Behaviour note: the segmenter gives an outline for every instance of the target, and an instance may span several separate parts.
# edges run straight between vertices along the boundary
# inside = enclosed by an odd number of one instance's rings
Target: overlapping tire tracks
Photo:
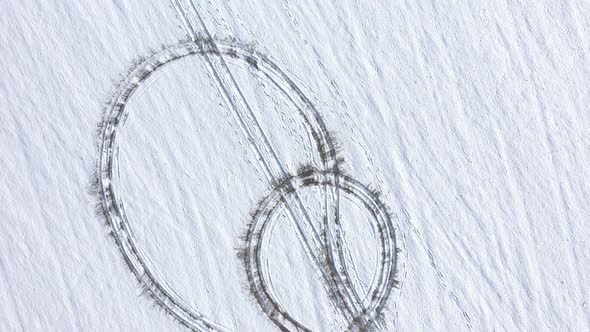
[[[141,84],[157,70],[167,64],[189,56],[200,56],[205,60],[210,73],[215,79],[252,149],[256,154],[273,190],[258,206],[246,234],[242,256],[250,290],[261,308],[278,327],[289,330],[308,330],[303,324],[295,320],[272,294],[262,269],[260,253],[264,238],[269,235],[268,228],[273,219],[269,217],[279,209],[286,209],[299,238],[331,298],[334,306],[346,318],[349,330],[365,330],[376,326],[392,289],[396,286],[397,246],[392,219],[377,193],[343,173],[337,148],[321,117],[310,101],[287,75],[272,61],[259,53],[236,44],[229,45],[217,44],[208,32],[192,2],[182,4],[175,0],[175,5],[189,32],[191,39],[162,49],[139,61],[124,79],[106,108],[101,127],[97,179],[102,211],[112,229],[113,236],[127,264],[147,293],[167,312],[190,329],[225,331],[225,327],[186,305],[181,298],[157,276],[149,260],[138,245],[127,217],[119,189],[117,132],[121,129],[128,114],[127,103]],[[244,63],[252,68],[257,75],[269,81],[289,99],[303,119],[309,134],[312,138],[321,161],[320,167],[312,166],[302,168],[294,175],[288,173],[282,165],[232,75],[224,59],[230,59]],[[370,213],[378,234],[379,246],[379,270],[367,294],[360,294],[353,286],[343,252],[343,233],[339,219],[340,195],[346,195],[360,202]],[[311,186],[320,188],[323,196],[323,223],[320,232],[316,229],[299,196],[298,189]],[[199,34],[192,21],[201,22],[203,34]]]

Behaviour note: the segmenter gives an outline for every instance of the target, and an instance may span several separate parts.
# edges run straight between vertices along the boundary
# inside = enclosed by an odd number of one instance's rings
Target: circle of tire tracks
[[[202,314],[190,308],[149,269],[146,256],[137,244],[126,216],[122,199],[117,189],[118,176],[117,139],[117,130],[125,121],[128,115],[125,105],[141,84],[155,71],[161,67],[176,60],[192,55],[213,54],[243,60],[266,76],[284,93],[288,95],[287,88],[294,92],[296,97],[290,96],[292,102],[296,103],[293,98],[298,99],[298,103],[305,107],[297,107],[316,143],[322,165],[322,171],[314,172],[315,183],[328,184],[338,190],[340,181],[347,183],[357,183],[353,180],[340,174],[340,163],[335,146],[319,114],[308,99],[277,65],[259,53],[234,45],[217,45],[216,49],[199,49],[194,41],[182,41],[138,60],[120,85],[107,107],[100,128],[99,156],[97,171],[97,188],[100,198],[101,210],[112,229],[112,234],[119,249],[128,266],[148,295],[170,315],[188,328],[206,330],[225,330],[224,327],[214,322]],[[378,297],[377,305],[370,310],[364,309],[362,316],[355,317],[350,326],[366,325],[379,315],[392,288],[395,284],[396,263],[395,236],[391,222],[387,214],[388,231],[381,234],[388,234],[393,241],[393,250],[389,250],[382,260],[388,262],[388,274],[379,296],[373,295],[373,299]],[[255,278],[258,267],[246,254],[244,261],[252,292],[264,311],[275,324],[282,328],[287,328],[277,317],[282,317],[282,321],[292,323],[293,319],[285,312],[281,313],[279,303],[271,297],[269,302],[265,302],[266,286],[263,280]],[[288,182],[300,180],[309,185],[311,180],[309,176],[296,178],[290,177],[279,186],[283,190],[289,187]],[[328,264],[332,274],[338,273],[335,264]],[[334,262],[333,252],[327,251],[328,261]],[[279,86],[277,78],[287,83],[287,87]],[[384,209],[377,196],[373,194],[373,202],[377,202]],[[306,329],[297,322],[293,326],[297,329]],[[338,259],[343,259],[337,242]],[[251,226],[256,227],[266,224],[253,222]],[[249,237],[261,233],[248,231]],[[365,187],[361,192],[370,193]],[[263,302],[272,304],[267,307]]]
[[[284,203],[284,196],[306,187],[338,186],[345,194],[358,201],[370,212],[371,219],[377,232],[380,245],[379,258],[380,262],[376,280],[372,281],[371,291],[367,295],[369,306],[365,307],[350,323],[348,330],[355,331],[362,331],[367,330],[375,323],[384,307],[392,289],[395,285],[396,261],[395,257],[397,252],[395,234],[391,217],[385,206],[374,191],[347,175],[319,171],[308,168],[298,174],[287,179],[278,186],[260,203],[246,236],[246,248],[243,254],[243,258],[250,287],[256,299],[267,315],[274,323],[285,330],[292,331],[308,331],[310,330],[297,321],[286,311],[272,294],[269,288],[269,282],[264,278],[262,259],[262,248],[263,240],[275,220],[273,217]]]

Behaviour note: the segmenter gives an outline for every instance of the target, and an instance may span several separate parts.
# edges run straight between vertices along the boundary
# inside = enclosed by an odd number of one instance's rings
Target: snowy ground
[[[396,267],[390,295],[375,291],[387,300],[374,330],[590,330],[590,57],[590,3],[580,1],[502,2],[378,1],[218,1],[214,3],[193,0],[205,24],[224,54],[209,54],[219,70],[223,58],[286,173],[295,175],[304,165],[323,166],[311,125],[305,122],[292,98],[307,96],[338,148],[344,172],[360,185],[347,191],[342,181],[339,217],[352,287],[345,291],[371,295],[380,266]],[[117,130],[113,182],[117,187],[138,256],[127,255],[109,233],[114,231],[96,183],[98,162],[102,159],[99,127],[124,81],[137,78],[129,68],[166,46],[166,51],[191,37],[172,1],[149,5],[144,1],[99,2],[90,1],[66,2],[15,1],[1,3],[0,24],[0,243],[0,331],[144,331],[183,330],[182,308],[201,314],[222,330],[245,331],[279,330],[252,293],[242,254],[247,247],[249,226],[265,198],[279,207],[269,212],[268,230],[260,241],[261,272],[272,294],[294,320],[313,330],[342,330],[351,324],[317,272],[327,268],[312,261],[288,207],[309,213],[310,227],[323,228],[323,212],[331,209],[332,184],[306,184],[278,201],[262,159],[273,159],[270,152],[255,153],[262,136],[247,140],[242,127],[220,91],[203,54],[184,56],[156,69],[142,81],[124,106],[128,117]],[[385,237],[359,196],[365,196],[390,213],[383,219],[395,232],[395,249],[380,255]],[[157,284],[175,294],[160,300],[151,298],[146,270],[134,276],[129,257],[142,257]],[[266,61],[271,61],[302,91],[297,91],[284,80],[264,77]],[[162,304],[174,297],[184,304],[163,309]],[[370,295],[356,304],[370,306]]]

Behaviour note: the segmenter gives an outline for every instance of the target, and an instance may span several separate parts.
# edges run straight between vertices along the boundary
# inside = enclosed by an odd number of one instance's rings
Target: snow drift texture
[[[337,144],[343,170],[387,207],[399,248],[396,281],[376,330],[590,330],[590,228],[590,165],[590,4],[571,0],[546,3],[488,2],[484,5],[469,1],[452,4],[424,1],[380,2],[252,1],[194,2],[215,39],[266,56],[292,79],[314,106]],[[111,235],[112,230],[97,207],[96,176],[100,124],[108,104],[134,63],[167,45],[176,45],[188,35],[173,4],[132,1],[70,3],[21,1],[2,3],[0,26],[0,285],[0,331],[106,330],[141,331],[181,330],[185,328],[143,291]],[[134,237],[157,277],[191,308],[228,330],[277,330],[253,296],[240,252],[256,209],[274,191],[210,75],[202,56],[183,58],[155,71],[137,90],[126,106],[129,114],[118,140],[118,182]],[[338,330],[348,326],[334,307],[284,210],[276,210],[272,231],[263,246],[264,270],[277,300],[297,321],[314,330]],[[227,63],[289,174],[295,174],[318,162],[308,129],[285,93],[257,75],[252,62],[235,60]],[[360,293],[369,291],[380,261],[379,241],[366,208],[352,199],[342,199],[340,210],[341,227],[346,236],[346,260],[355,267],[351,282]],[[321,228],[322,193],[313,185],[297,189],[303,203]]]

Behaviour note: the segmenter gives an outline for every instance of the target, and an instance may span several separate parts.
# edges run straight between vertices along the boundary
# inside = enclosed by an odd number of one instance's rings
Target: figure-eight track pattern
[[[287,174],[272,181],[273,190],[261,202],[255,211],[245,237],[245,241],[241,255],[251,293],[264,313],[282,330],[296,331],[308,329],[287,312],[269,289],[270,284],[261,262],[261,249],[274,215],[281,209],[288,209],[298,197],[298,190],[307,187],[317,187],[323,195],[323,220],[319,247],[303,236],[298,236],[303,245],[313,251],[314,266],[331,298],[332,304],[347,320],[349,330],[369,330],[379,326],[379,320],[392,290],[396,285],[397,247],[392,218],[376,192],[343,173],[341,166],[342,161],[321,117],[310,101],[275,63],[257,52],[235,45],[220,45],[207,38],[196,42],[194,38],[165,48],[139,61],[123,80],[107,107],[101,126],[97,180],[102,211],[111,228],[114,239],[127,264],[141,285],[157,304],[189,329],[223,331],[228,329],[185,304],[182,298],[159,279],[133,234],[132,228],[125,212],[120,188],[117,133],[123,126],[128,115],[127,103],[141,85],[158,69],[177,60],[191,56],[226,58],[250,66],[258,76],[270,82],[287,97],[302,118],[313,141],[321,164],[320,168],[312,166],[303,167],[294,175]],[[341,193],[359,202],[369,211],[379,242],[378,265],[379,269],[371,283],[367,294],[360,294],[352,285],[349,268],[344,257],[339,207]]]

